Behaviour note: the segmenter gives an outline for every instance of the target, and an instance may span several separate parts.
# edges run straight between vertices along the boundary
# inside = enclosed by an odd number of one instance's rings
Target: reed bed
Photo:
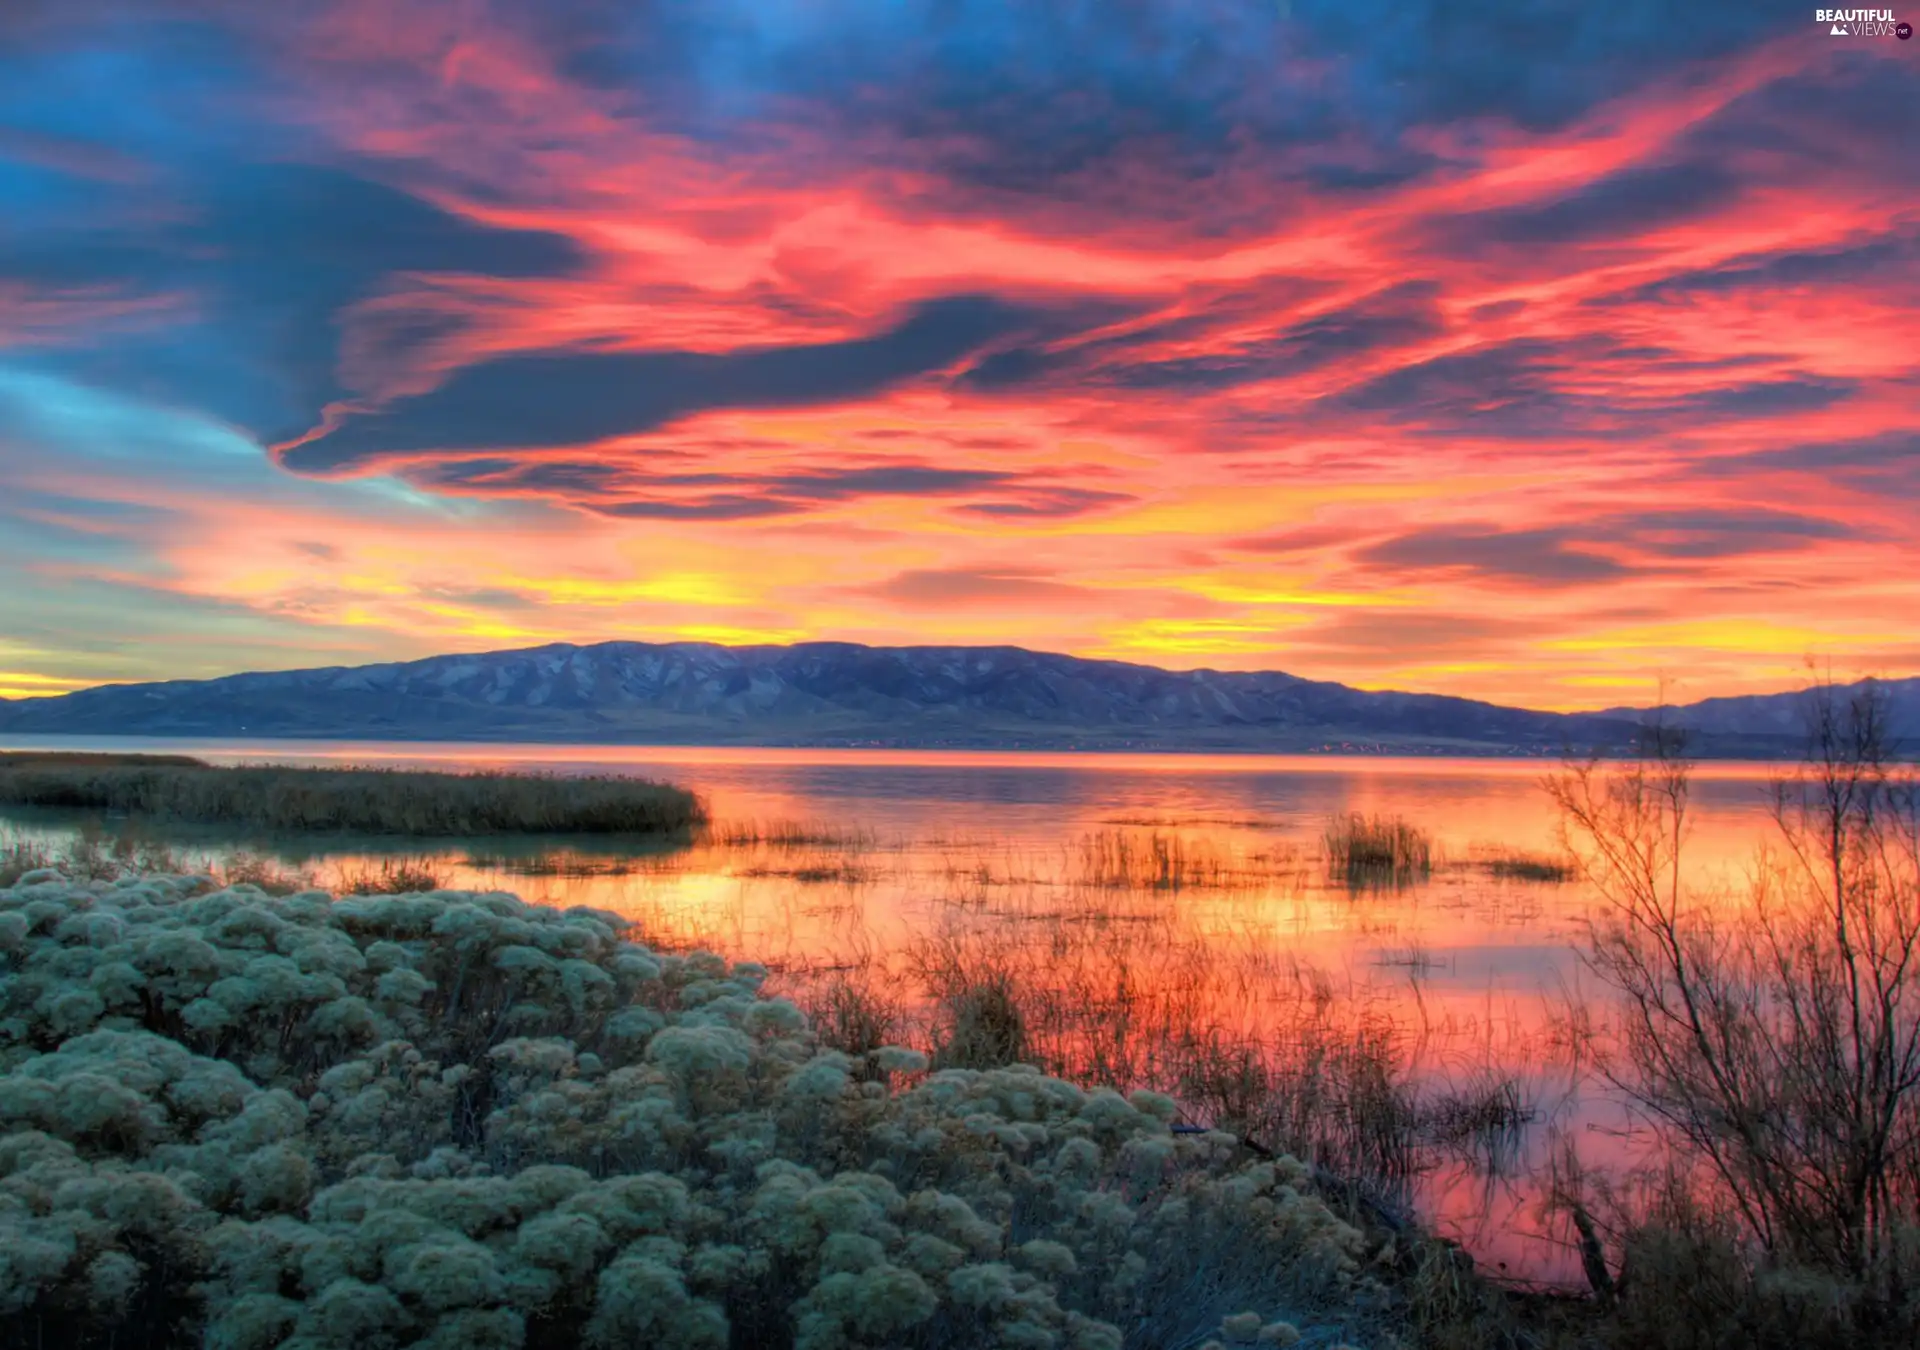
[[[1522,1152],[1527,1130],[1537,1120],[1539,1112],[1518,1078],[1511,1075],[1480,1072],[1466,1083],[1437,1093],[1422,1109],[1422,1131],[1434,1144],[1466,1151],[1486,1162],[1490,1171],[1507,1171]]]
[[[1261,887],[1290,873],[1294,855],[1283,849],[1238,856],[1204,840],[1194,840],[1174,831],[1105,828],[1083,835],[1071,851],[1066,883],[1103,890],[1150,891],[1217,890]]]
[[[507,833],[660,834],[687,830],[705,821],[705,805],[695,794],[671,785],[630,778],[491,773],[454,774],[365,768],[215,767],[199,764],[56,762],[26,759],[0,762],[0,804],[121,813],[154,823],[189,822],[271,831],[345,831],[404,836],[472,836]]]
[[[1170,829],[1209,827],[1248,830],[1284,830],[1286,826],[1284,822],[1268,818],[1254,816],[1190,815],[1163,814],[1159,815],[1125,815],[1106,818],[1099,823],[1109,826]]]
[[[585,878],[620,877],[658,869],[664,864],[665,855],[651,854],[642,855],[606,853],[572,849],[541,849],[530,852],[472,850],[468,852],[464,860],[466,867],[523,877],[556,878]]]
[[[1074,1081],[1164,1092],[1195,1127],[1225,1130],[1253,1148],[1293,1154],[1349,1181],[1365,1203],[1405,1215],[1418,1180],[1442,1164],[1506,1166],[1534,1120],[1515,1081],[1468,1027],[1436,1030],[1408,1021],[1390,1001],[1336,988],[1324,972],[1269,947],[1228,897],[1206,902],[1221,911],[1196,927],[1191,911],[1172,913],[1149,894],[1040,889],[1003,897],[989,912],[957,906],[942,930],[911,943],[898,964],[867,960],[835,969],[830,979],[842,1003],[851,987],[893,1000],[900,1040],[926,1052],[935,1066],[977,1068],[1021,1061]],[[1498,1147],[1467,1148],[1468,1124],[1494,1118],[1487,1100],[1517,1102]],[[1443,1046],[1451,1071],[1430,1058]],[[806,986],[805,970],[792,969],[788,977]]]
[[[826,822],[788,819],[758,820],[742,820],[714,821],[703,830],[701,840],[706,844],[730,848],[756,847],[801,849],[806,848],[868,849],[877,846],[877,837],[872,830],[847,828]]]
[[[185,767],[206,768],[214,767],[206,761],[185,755],[133,753],[21,750],[17,751],[0,751],[0,770],[22,767],[74,767],[97,768],[120,767]]]
[[[442,881],[431,860],[423,858],[388,858],[378,862],[341,868],[338,872],[332,889],[343,895],[395,895],[431,892],[441,888]]]
[[[256,854],[238,853],[229,857],[218,866],[214,874],[227,886],[248,885],[256,887],[271,896],[284,896],[315,888],[315,879],[308,873],[288,869],[276,860]]]
[[[875,871],[856,862],[840,862],[805,864],[786,868],[765,866],[750,867],[740,872],[740,876],[757,879],[772,878],[792,880],[810,884],[833,884],[847,886],[870,885],[876,878]]]
[[[1497,879],[1543,883],[1561,883],[1573,881],[1578,875],[1577,866],[1572,860],[1561,856],[1530,853],[1516,850],[1497,853],[1485,863],[1488,873]]]
[[[1433,866],[1433,847],[1431,834],[1401,817],[1370,816],[1355,812],[1333,819],[1324,830],[1323,843],[1331,871],[1352,887],[1383,884],[1403,885],[1429,877]]]

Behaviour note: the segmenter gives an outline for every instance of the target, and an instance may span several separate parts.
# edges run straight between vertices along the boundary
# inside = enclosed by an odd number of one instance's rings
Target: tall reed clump
[[[1642,759],[1617,767],[1575,764],[1549,783],[1584,874],[1606,905],[1587,933],[1587,961],[1618,997],[1601,1067],[1663,1134],[1686,1204],[1627,1218],[1618,1226],[1630,1284],[1644,1314],[1708,1288],[1734,1292],[1737,1316],[1787,1330],[1763,1337],[1749,1327],[1747,1343],[1913,1343],[1920,1334],[1920,867],[1920,777],[1893,759],[1885,696],[1871,684],[1848,696],[1825,684],[1808,693],[1809,747],[1802,767],[1773,785],[1774,847],[1760,859],[1745,897],[1695,890],[1683,862],[1691,821],[1692,770],[1680,734],[1659,724],[1649,730]],[[1671,1272],[1689,1264],[1701,1268],[1683,1290]],[[1800,1308],[1792,1317],[1762,1305],[1784,1298]],[[1804,1322],[1816,1340],[1791,1340]],[[1575,1196],[1567,1206],[1579,1220],[1585,1202]]]
[[[360,768],[303,768],[280,766],[213,767],[204,765],[52,763],[28,759],[0,764],[0,804],[120,812],[153,822],[195,822],[265,830],[338,831],[425,836],[469,836],[500,833],[646,834],[685,830],[705,820],[704,804],[694,793],[668,784],[610,776],[576,777],[497,773],[455,774]]]
[[[1225,1135],[1176,1133],[1170,1098],[1080,1087],[1024,1066],[930,1072],[926,1056],[884,1043],[859,1054],[823,1047],[794,1003],[763,994],[764,967],[645,948],[609,913],[538,908],[498,892],[342,897],[158,875],[89,883],[40,869],[0,895],[0,1347],[409,1347],[457,1350],[654,1345],[686,1350],[950,1350],[978,1346],[1103,1350],[1234,1341],[1385,1344],[1405,1315],[1392,1283],[1407,1241],[1355,1226],[1322,1200],[1311,1168],[1290,1158],[1258,1159]]]
[[[1100,889],[1152,890],[1219,889],[1259,885],[1264,878],[1251,869],[1236,867],[1233,860],[1205,842],[1192,840],[1176,831],[1117,829],[1102,829],[1088,833],[1078,841],[1070,878],[1077,884]]]
[[[1378,884],[1405,885],[1432,874],[1432,839],[1428,832],[1400,817],[1370,816],[1355,812],[1331,820],[1323,834],[1323,843],[1331,871],[1352,887]]]

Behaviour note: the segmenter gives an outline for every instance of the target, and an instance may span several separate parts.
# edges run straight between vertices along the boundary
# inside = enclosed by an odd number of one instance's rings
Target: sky
[[[11,0],[0,7],[0,696],[40,696],[94,684],[599,640],[1018,645],[1181,668],[1259,669],[1556,709],[1790,688],[1812,659],[1848,676],[1920,674],[1920,42],[1832,32],[1803,5],[1633,0],[1055,0],[525,0]]]

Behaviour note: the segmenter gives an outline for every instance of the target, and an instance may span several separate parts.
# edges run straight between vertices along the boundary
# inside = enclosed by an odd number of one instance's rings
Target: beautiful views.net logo
[[[1892,9],[1816,9],[1816,23],[1828,26],[1831,36],[1859,36],[1878,37],[1889,36],[1904,40],[1912,38],[1913,28],[1909,22],[1896,21]]]

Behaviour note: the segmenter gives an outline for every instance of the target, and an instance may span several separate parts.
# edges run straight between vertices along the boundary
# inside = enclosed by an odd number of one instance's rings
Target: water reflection
[[[1482,1259],[1516,1276],[1576,1278],[1577,1259],[1542,1236],[1537,1187],[1557,1137],[1573,1136],[1586,1166],[1624,1162],[1633,1146],[1624,1115],[1590,1084],[1579,1017],[1592,989],[1572,948],[1591,899],[1580,885],[1537,879],[1501,861],[1556,851],[1556,821],[1536,762],[1172,756],[932,754],[580,747],[140,742],[88,749],[181,750],[213,760],[634,773],[688,785],[710,801],[716,825],[702,837],[667,847],[608,849],[605,839],[445,841],[427,851],[376,840],[241,840],[182,829],[149,841],[204,867],[297,873],[330,888],[409,882],[420,868],[446,887],[511,890],[535,902],[605,908],[635,919],[654,941],[763,961],[798,998],[857,977],[922,1036],[947,1035],[937,996],[944,982],[998,971],[1021,991],[1024,1031],[1037,1058],[1097,1075],[1188,1084],[1196,1104],[1230,1095],[1240,1047],[1261,1046],[1267,1074],[1388,1070],[1420,1085],[1419,1164],[1406,1178],[1414,1202]],[[1696,780],[1690,863],[1702,881],[1731,883],[1765,829],[1766,766],[1710,765]],[[1401,817],[1431,836],[1432,870],[1407,884],[1354,887],[1327,867],[1321,836],[1330,818],[1355,812]],[[1361,1150],[1397,1147],[1391,1102],[1364,1118],[1316,1122]],[[11,818],[14,831],[59,844],[76,823],[43,816]]]

